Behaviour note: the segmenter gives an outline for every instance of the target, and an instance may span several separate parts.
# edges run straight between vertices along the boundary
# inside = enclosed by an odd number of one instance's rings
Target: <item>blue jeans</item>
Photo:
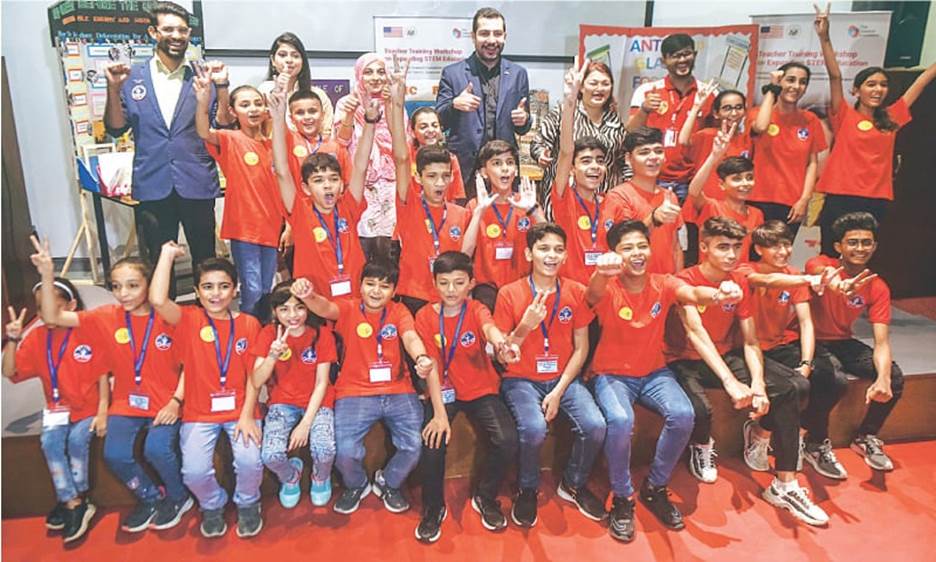
[[[256,308],[261,298],[271,292],[274,277],[277,267],[277,248],[235,240],[231,240],[231,254],[237,270],[240,283],[240,311],[256,316],[258,312]]]
[[[182,481],[180,456],[177,447],[180,423],[152,426],[153,418],[112,415],[108,417],[108,430],[105,440],[103,454],[108,467],[138,498],[141,502],[150,503],[157,501],[161,495],[161,491],[134,456],[134,446],[137,435],[143,429],[147,430],[143,451],[144,457],[156,471],[165,486],[166,497],[177,503],[181,503],[188,495]]]
[[[273,404],[269,408],[264,421],[261,455],[263,464],[277,476],[281,483],[296,483],[301,476],[288,461],[287,451],[291,433],[305,413],[305,409],[290,404]],[[334,413],[331,408],[321,407],[317,411],[310,429],[309,446],[313,462],[312,471],[312,481],[321,482],[329,480],[336,453],[334,422]]]
[[[547,434],[547,424],[541,407],[542,399],[559,383],[559,378],[544,382],[512,377],[504,377],[501,384],[501,392],[516,421],[519,439],[518,484],[521,489],[538,489],[540,480],[540,450]],[[560,400],[560,411],[571,421],[574,440],[571,455],[564,473],[564,479],[567,485],[578,488],[586,483],[597,453],[600,449],[606,433],[606,424],[592,396],[582,383],[576,378],[567,388]]]
[[[234,437],[235,420],[224,423],[196,422],[183,423],[180,432],[180,439],[183,458],[182,475],[184,483],[195,496],[202,510],[213,510],[222,509],[228,501],[228,495],[215,478],[214,457],[215,446],[222,430],[228,435],[233,455],[233,462],[236,479],[233,501],[239,507],[251,505],[260,500],[260,486],[263,474],[263,466],[261,460],[260,449],[253,441],[248,445],[243,444],[243,435],[235,442]]]
[[[422,447],[421,431],[423,419],[423,409],[415,393],[340,398],[335,403],[335,429],[337,448],[336,465],[341,474],[345,486],[349,488],[361,488],[369,481],[362,465],[365,454],[364,439],[371,427],[380,420],[384,422],[396,451],[384,467],[383,474],[387,485],[392,488],[400,488],[406,478],[418,463]]]
[[[633,377],[613,375],[598,375],[593,382],[596,399],[607,421],[608,429],[604,447],[612,491],[616,497],[628,498],[634,493],[630,470],[631,449],[635,415],[633,405],[636,401],[661,415],[664,420],[663,428],[658,440],[648,479],[651,485],[660,486],[667,484],[682,452],[689,440],[694,424],[694,411],[691,403],[672,372],[664,367],[644,377]]]
[[[92,434],[90,428],[93,416],[77,422],[45,429],[41,433],[40,442],[52,479],[58,501],[63,503],[74,499],[88,490],[88,467],[89,447]]]
[[[684,203],[687,197],[689,184],[688,182],[666,181],[658,181],[657,185],[664,189],[671,190],[677,197],[681,206]]]

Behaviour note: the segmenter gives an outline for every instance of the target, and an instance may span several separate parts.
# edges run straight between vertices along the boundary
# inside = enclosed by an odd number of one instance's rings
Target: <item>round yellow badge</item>
[[[373,329],[371,325],[365,322],[357,324],[356,331],[357,335],[362,338],[369,338],[373,333]]]
[[[777,124],[771,123],[768,127],[767,132],[769,136],[776,136],[780,133],[780,128]]]
[[[581,215],[577,221],[578,227],[583,230],[589,230],[592,226],[591,219],[585,215]]]
[[[866,132],[871,130],[874,126],[872,122],[868,120],[863,120],[857,123],[857,128],[861,131]]]
[[[315,227],[313,230],[313,235],[316,242],[321,243],[327,239],[327,232],[321,227]]]
[[[437,333],[437,334],[434,335],[434,339],[437,347],[441,348],[442,346],[442,342],[441,335]]]
[[[211,343],[211,342],[215,341],[214,333],[210,326],[205,326],[200,330],[199,335],[200,339],[205,342]]]
[[[658,107],[657,112],[662,115],[666,113],[668,109],[668,103],[665,101],[661,101],[660,105]]]
[[[308,155],[308,151],[306,147],[301,145],[296,145],[293,150],[293,154],[298,158],[304,158]]]
[[[487,236],[490,238],[495,238],[501,235],[501,229],[499,225],[495,224],[491,224],[487,226],[485,231]]]
[[[251,151],[244,154],[243,158],[245,163],[250,166],[256,166],[259,162],[259,157],[256,153]]]
[[[288,361],[291,357],[291,349],[287,348],[285,352],[280,355],[278,359],[280,361]]]
[[[706,305],[697,305],[697,307],[696,307],[699,313],[704,313],[706,309]]]
[[[624,306],[619,311],[619,317],[624,320],[628,321],[632,320],[633,316],[633,312],[631,308]]]
[[[130,342],[130,335],[128,329],[124,327],[125,328],[119,328],[114,334],[115,341],[120,344],[126,344]]]

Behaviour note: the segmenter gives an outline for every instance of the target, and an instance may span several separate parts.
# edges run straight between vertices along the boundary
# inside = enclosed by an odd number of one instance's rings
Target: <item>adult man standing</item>
[[[132,194],[140,203],[134,210],[143,255],[155,260],[163,243],[177,238],[179,223],[184,227],[194,264],[214,255],[215,233],[215,198],[220,194],[216,165],[195,130],[196,99],[192,89],[193,69],[184,63],[190,35],[189,14],[183,7],[171,2],[157,2],[151,13],[150,37],[156,42],[155,55],[149,61],[132,65],[114,63],[107,67],[107,101],[104,119],[107,131],[117,137],[132,128],[135,147]],[[220,62],[209,65],[216,88],[227,106],[227,71]],[[219,111],[218,122],[225,123],[228,115]]]
[[[448,146],[456,155],[463,173],[465,192],[469,199],[475,197],[475,185],[473,178],[477,153],[483,144],[491,140],[501,139],[516,147],[515,134],[524,134],[531,128],[531,122],[528,109],[529,84],[526,69],[501,57],[507,35],[505,19],[500,12],[492,8],[481,8],[473,15],[472,34],[475,50],[467,59],[447,66],[443,70],[435,106],[443,128],[448,130]]]

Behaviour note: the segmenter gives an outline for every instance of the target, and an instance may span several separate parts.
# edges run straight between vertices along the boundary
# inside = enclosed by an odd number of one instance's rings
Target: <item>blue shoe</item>
[[[332,486],[331,479],[328,478],[322,482],[311,481],[310,494],[310,499],[312,504],[317,507],[322,507],[327,505],[331,499],[332,491]]]
[[[283,507],[289,509],[294,508],[299,502],[301,498],[301,489],[300,485],[302,472],[304,465],[303,461],[296,457],[291,457],[288,462],[296,469],[298,475],[294,483],[283,483],[280,488],[279,495],[280,502]]]

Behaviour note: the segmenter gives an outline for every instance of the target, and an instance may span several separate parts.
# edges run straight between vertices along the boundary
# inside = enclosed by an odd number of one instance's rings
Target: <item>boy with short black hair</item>
[[[288,99],[288,114],[296,130],[288,130],[286,150],[289,155],[289,168],[295,185],[303,185],[302,167],[308,157],[317,154],[334,156],[340,167],[342,180],[345,186],[350,185],[351,181],[352,162],[347,148],[330,137],[323,136],[322,129],[324,114],[322,99],[313,90],[299,90],[292,93]],[[288,80],[288,75],[282,74],[284,80]]]

